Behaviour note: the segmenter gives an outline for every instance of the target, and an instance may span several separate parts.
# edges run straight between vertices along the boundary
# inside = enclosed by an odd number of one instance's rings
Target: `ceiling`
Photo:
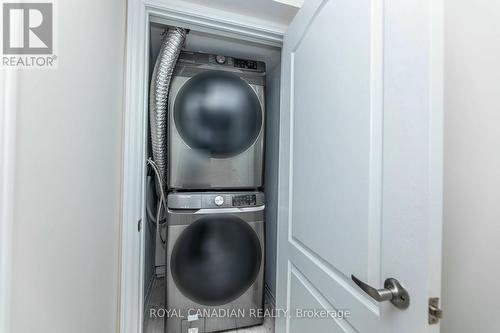
[[[304,0],[274,0],[274,1],[289,5],[299,8],[303,5]]]
[[[209,5],[210,8],[231,12],[239,15],[248,16],[260,20],[268,21],[283,26],[288,26],[298,10],[296,4],[302,2],[302,0],[231,0],[210,0]],[[196,4],[196,5],[207,6],[208,4],[206,0],[184,0],[184,2]],[[291,4],[281,3],[283,2],[287,2]]]

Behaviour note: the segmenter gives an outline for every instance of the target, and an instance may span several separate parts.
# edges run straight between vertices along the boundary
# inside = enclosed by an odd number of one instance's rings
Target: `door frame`
[[[10,332],[10,315],[11,299],[10,295],[12,250],[11,246],[12,240],[11,234],[14,223],[14,200],[15,178],[16,132],[16,121],[19,73],[17,69],[1,69],[0,74],[0,113],[0,296],[0,332]]]
[[[175,25],[224,37],[229,37],[264,45],[281,47],[286,27],[268,22],[256,20],[250,17],[175,0],[127,0],[127,35],[124,106],[124,131],[122,157],[122,183],[120,237],[120,263],[118,299],[118,314],[117,331],[121,333],[141,333],[143,328],[144,310],[143,306],[145,282],[143,278],[145,242],[144,227],[138,228],[145,215],[145,194],[147,127],[149,59],[149,22]]]

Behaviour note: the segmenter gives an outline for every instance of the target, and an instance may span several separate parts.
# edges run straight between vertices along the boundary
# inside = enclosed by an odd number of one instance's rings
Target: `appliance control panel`
[[[183,64],[200,65],[214,65],[219,68],[220,66],[234,69],[239,71],[254,72],[265,73],[266,67],[264,62],[260,61],[240,58],[236,58],[229,56],[218,54],[199,53],[199,52],[182,51],[179,57],[179,63]]]
[[[170,209],[195,209],[240,208],[262,206],[264,205],[264,193],[248,191],[249,192],[214,192],[188,192],[172,193],[168,195],[167,204]]]

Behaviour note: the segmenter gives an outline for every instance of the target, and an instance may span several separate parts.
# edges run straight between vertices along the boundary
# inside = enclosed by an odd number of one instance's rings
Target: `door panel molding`
[[[289,257],[292,265],[299,269],[323,296],[329,300],[330,304],[335,308],[349,309],[352,313],[352,317],[346,319],[356,328],[365,327],[369,333],[371,327],[376,324],[380,317],[380,312],[378,304],[376,304],[348,281],[346,281],[344,277],[340,276],[323,263],[314,262],[314,258],[311,258],[308,254],[293,246],[289,246]]]
[[[369,282],[377,285],[380,281],[380,250],[382,185],[382,129],[383,113],[382,92],[383,81],[382,74],[383,0],[364,0],[361,4],[372,4],[362,16],[370,20],[369,25],[363,25],[357,37],[351,39],[349,31],[355,31],[358,25],[348,26],[346,32],[330,32],[331,42],[338,41],[340,46],[345,45],[348,50],[350,42],[368,51],[355,60],[347,50],[332,58],[345,63],[354,62],[351,66],[354,71],[359,63],[364,72],[351,82],[352,86],[360,85],[359,82],[366,80],[366,84],[360,91],[362,95],[364,110],[352,121],[345,124],[360,130],[364,129],[367,133],[358,146],[363,155],[359,156],[348,151],[344,152],[341,147],[342,141],[349,141],[356,138],[351,138],[348,130],[340,134],[329,134],[331,141],[336,143],[331,148],[340,153],[339,157],[345,157],[347,162],[338,162],[339,166],[331,168],[339,175],[328,178],[340,185],[343,191],[348,192],[350,188],[363,187],[358,190],[350,192],[351,197],[361,190],[369,193],[368,197],[355,199],[362,203],[362,207],[351,207],[351,212],[345,211],[338,216],[335,209],[344,209],[343,204],[334,206],[332,219],[342,220],[353,218],[357,220],[346,221],[347,225],[341,224],[336,231],[341,236],[331,239],[336,243],[343,240],[342,232],[348,229],[349,222],[363,224],[361,236],[347,233],[352,238],[357,238],[357,246],[346,252],[355,256],[355,262],[359,262],[358,274],[366,277]],[[307,248],[322,260],[326,262],[348,281],[354,270],[346,268],[345,263],[340,266],[320,253],[328,253],[329,249],[319,249],[313,241],[317,238],[310,235],[308,227],[297,225],[293,218],[293,208],[295,204],[293,195],[295,183],[294,174],[295,163],[291,162],[290,167],[289,188],[291,209],[288,213],[289,219],[289,241],[295,240]],[[313,13],[303,33],[291,44],[290,91],[297,92],[297,86],[295,77],[298,70],[303,74],[309,68],[297,67],[297,57],[308,57],[315,61],[314,56],[309,48],[304,55],[299,54],[301,47],[315,28],[316,20],[323,19],[320,12],[328,6],[336,6],[336,10],[344,9],[353,11],[355,6],[346,1],[336,1],[324,0]],[[296,103],[292,94],[289,102],[290,108],[290,160],[294,161],[295,145],[293,137],[297,134],[295,129]],[[313,110],[319,113],[328,112],[334,115],[331,121],[343,121],[343,114],[357,110],[353,105],[342,105],[346,109]],[[332,91],[336,97],[348,88],[338,87],[337,81],[333,80]],[[349,179],[345,180],[343,173],[348,173],[351,166],[364,168],[356,173],[348,175]],[[333,189],[329,190],[337,196],[331,202],[346,200],[341,198],[344,193]],[[305,110],[302,104],[301,114],[314,112],[312,110]],[[316,147],[315,154],[325,154]],[[302,125],[304,121],[303,115],[301,120],[296,120]],[[302,223],[308,224],[302,215]],[[335,69],[342,72],[343,68],[335,67]],[[342,124],[338,130],[344,131]],[[319,73],[313,72],[312,77]],[[300,64],[305,64],[303,58]],[[356,212],[357,208],[363,212]],[[356,256],[357,251],[362,254]],[[302,156],[299,160],[306,159]],[[344,34],[348,36],[346,41]]]
[[[301,272],[299,268],[291,263],[290,264],[291,278],[296,279],[307,293],[320,305],[322,309],[329,311],[338,311],[343,310],[337,308],[328,301],[321,291],[314,287],[314,286],[305,275]],[[349,333],[353,333],[358,332],[351,325],[348,321],[344,319],[334,318],[333,320],[337,326],[337,328],[343,332]],[[293,296],[293,290],[291,296]]]

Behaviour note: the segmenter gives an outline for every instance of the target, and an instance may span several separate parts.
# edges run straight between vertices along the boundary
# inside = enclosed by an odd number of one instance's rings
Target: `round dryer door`
[[[262,252],[259,240],[255,232],[249,224],[237,217],[229,215],[214,215],[200,218],[186,228],[175,242],[171,256],[170,267],[174,282],[183,294],[190,299],[200,304],[207,305],[220,305],[228,303],[242,295],[252,284],[256,279],[260,269]]]
[[[203,151],[215,158],[225,158],[234,156],[248,149],[256,140],[261,130],[263,114],[259,100],[253,89],[242,79],[234,74],[220,71],[207,71],[194,76],[184,84],[176,96],[174,104],[174,122],[179,133],[187,145],[194,149]]]

